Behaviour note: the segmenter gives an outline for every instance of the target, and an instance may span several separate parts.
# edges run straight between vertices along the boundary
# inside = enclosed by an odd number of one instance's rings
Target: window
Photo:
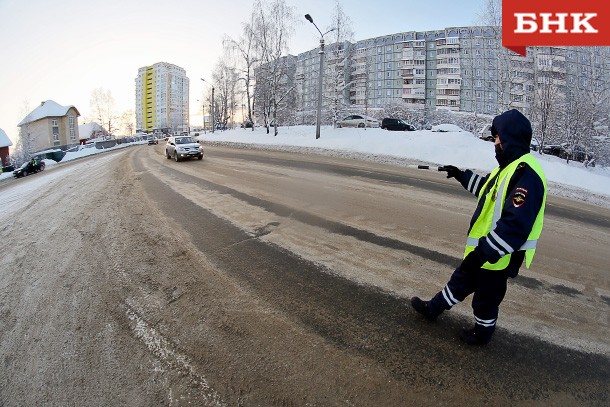
[[[72,141],[76,141],[75,130],[75,118],[73,115],[69,115],[69,128],[70,140]]]

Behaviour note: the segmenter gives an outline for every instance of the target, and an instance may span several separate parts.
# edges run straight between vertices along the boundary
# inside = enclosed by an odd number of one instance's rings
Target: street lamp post
[[[325,45],[324,36],[330,32],[335,31],[335,28],[332,28],[326,32],[322,33],[314,22],[312,18],[309,14],[306,14],[305,17],[309,22],[313,24],[320,34],[321,35],[320,40],[319,63],[318,94],[318,102],[316,120],[316,139],[320,138],[321,113],[322,105],[323,74],[324,54],[325,56],[324,45]]]
[[[210,84],[210,86],[212,86],[211,105],[211,132],[214,133],[215,122],[214,111],[214,93],[215,89],[213,85],[202,78],[199,78],[204,82],[206,82]]]

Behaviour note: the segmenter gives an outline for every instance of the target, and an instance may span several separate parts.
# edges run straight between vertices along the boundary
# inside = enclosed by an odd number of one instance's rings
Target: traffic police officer
[[[546,199],[546,179],[542,168],[530,152],[532,129],[530,121],[517,110],[513,109],[495,117],[492,123],[491,133],[495,138],[496,159],[500,165],[484,178],[468,170],[463,171],[453,166],[442,167],[447,173],[447,178],[453,177],[478,198],[478,204],[471,220],[463,261],[455,270],[446,286],[429,301],[424,301],[417,297],[412,297],[411,304],[415,310],[432,322],[444,311],[463,301],[469,295],[474,293],[472,301],[475,322],[474,327],[461,331],[460,338],[470,345],[486,345],[490,340],[495,330],[500,304],[505,296],[508,278],[516,277],[524,260],[528,269],[531,264],[542,229]]]

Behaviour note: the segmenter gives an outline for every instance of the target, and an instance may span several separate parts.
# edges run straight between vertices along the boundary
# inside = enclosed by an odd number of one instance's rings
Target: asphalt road
[[[2,218],[1,239],[13,241],[0,262],[0,355],[5,374],[0,376],[0,405],[284,405],[513,405],[517,404],[608,405],[610,392],[609,324],[610,288],[607,247],[610,240],[610,210],[550,197],[545,230],[533,267],[511,281],[494,340],[486,348],[469,348],[456,338],[460,328],[473,324],[468,300],[430,324],[411,311],[408,301],[414,295],[429,297],[442,287],[459,260],[474,199],[454,182],[437,173],[346,159],[207,145],[205,160],[176,163],[163,157],[163,145],[137,147],[63,166],[23,179],[33,184],[18,196],[18,182],[0,184],[0,196],[14,203]]]

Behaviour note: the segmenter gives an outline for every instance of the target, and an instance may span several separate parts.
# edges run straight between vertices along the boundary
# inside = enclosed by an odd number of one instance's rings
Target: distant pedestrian
[[[453,177],[478,198],[478,203],[471,220],[463,260],[453,273],[446,286],[429,301],[424,301],[417,297],[412,298],[411,303],[414,309],[432,322],[444,311],[463,301],[468,295],[473,294],[472,305],[475,323],[473,328],[463,330],[459,337],[469,345],[485,345],[490,341],[495,330],[500,305],[506,293],[508,278],[515,278],[524,260],[528,269],[534,256],[538,239],[542,230],[546,197],[546,179],[542,168],[530,152],[532,133],[531,122],[521,113],[514,109],[494,117],[490,133],[495,137],[496,159],[500,165],[484,178],[468,170],[463,171],[451,165],[444,167],[448,178]]]

